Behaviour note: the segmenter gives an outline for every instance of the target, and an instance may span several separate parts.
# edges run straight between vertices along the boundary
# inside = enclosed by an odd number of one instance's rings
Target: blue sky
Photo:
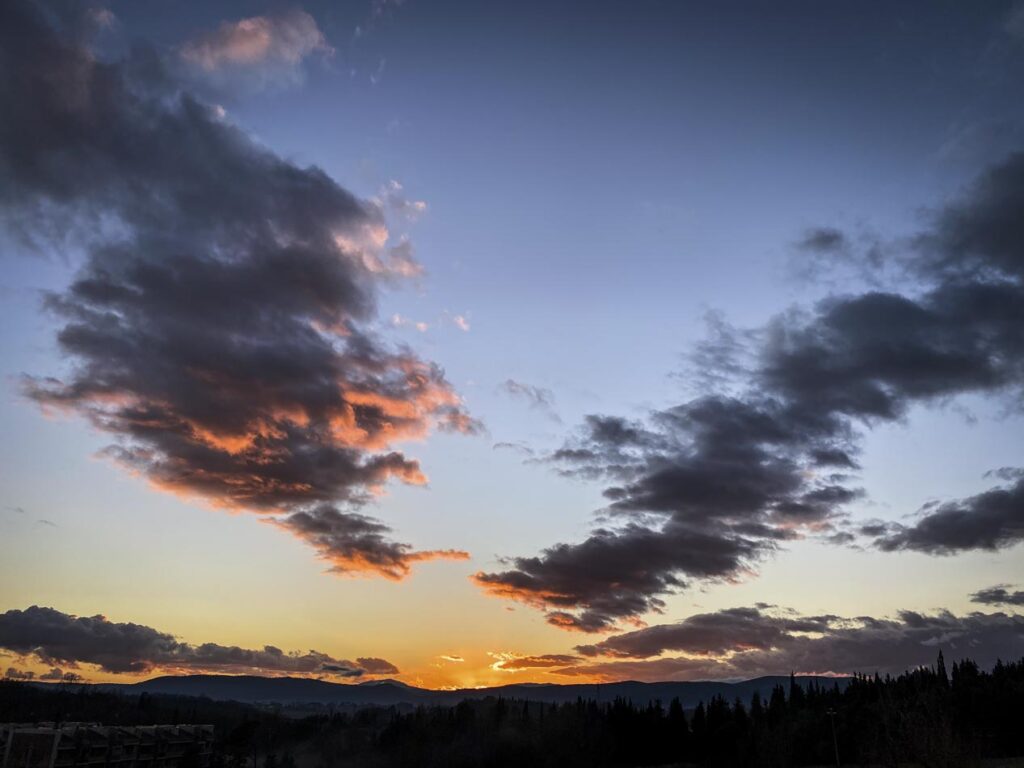
[[[223,79],[186,75],[186,85],[259,143],[299,167],[314,165],[364,200],[398,181],[405,200],[427,203],[420,215],[388,214],[392,244],[407,234],[424,275],[380,285],[374,329],[438,365],[487,432],[471,436],[434,433],[405,447],[431,479],[427,488],[393,484],[365,510],[418,549],[455,548],[471,552],[471,562],[424,564],[403,583],[327,578],[304,547],[243,514],[217,515],[201,504],[169,497],[94,455],[111,440],[73,416],[44,417],[21,393],[21,375],[64,375],[70,358],[54,342],[61,320],[40,309],[40,290],[63,291],[86,257],[78,246],[28,253],[8,226],[4,240],[1,419],[7,436],[0,449],[4,544],[0,609],[44,603],[78,615],[104,614],[240,644],[259,643],[302,593],[301,619],[270,642],[288,647],[379,645],[430,684],[487,681],[490,667],[448,678],[427,660],[460,642],[487,662],[486,651],[561,652],[579,639],[550,626],[532,606],[485,598],[465,577],[588,535],[607,483],[562,477],[549,464],[494,445],[514,442],[542,457],[577,436],[587,413],[639,419],[693,397],[696,380],[687,356],[706,335],[709,311],[738,328],[760,328],[782,312],[881,287],[917,297],[927,286],[898,267],[872,271],[861,246],[872,240],[894,250],[928,226],[931,214],[963,196],[977,174],[1018,148],[1024,135],[1019,92],[1024,38],[1022,9],[1010,3],[723,3],[540,3],[385,2],[301,4],[334,52],[310,51],[268,84],[239,70]],[[1019,547],[965,552],[952,557],[837,547],[809,538],[792,542],[734,583],[716,578],[667,598],[666,615],[643,615],[646,622],[680,621],[695,612],[763,601],[809,612],[891,616],[901,609],[970,611],[969,593],[993,584],[1023,582]],[[1003,398],[968,392],[912,405],[902,419],[863,429],[858,482],[866,493],[846,506],[853,519],[899,522],[931,500],[963,499],[988,489],[985,471],[1019,464],[1021,414]],[[110,5],[117,22],[103,30],[96,49],[113,61],[144,40],[166,59],[222,23],[289,12],[294,6],[223,1],[195,8],[150,0]],[[852,264],[835,259],[810,276],[801,239],[820,227],[848,233],[857,255]],[[548,392],[552,406],[535,408],[504,385],[510,379]],[[464,619],[430,617],[420,607],[448,602]],[[409,647],[394,638],[426,623],[429,639]],[[124,589],[111,566],[137,574],[138,589]],[[213,580],[224,598],[202,591]],[[227,610],[224,628],[210,624]]]

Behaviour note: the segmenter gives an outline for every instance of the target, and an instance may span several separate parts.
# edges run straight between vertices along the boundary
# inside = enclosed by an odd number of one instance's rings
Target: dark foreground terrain
[[[940,655],[938,664],[893,677],[854,677],[844,687],[815,680],[776,685],[768,694],[730,701],[717,694],[689,710],[679,701],[634,703],[624,697],[607,703],[584,698],[558,703],[499,697],[463,701],[453,706],[402,705],[331,708],[303,716],[302,709],[150,693],[123,693],[79,684],[47,688],[12,682],[0,683],[0,721],[70,720],[123,724],[202,722],[216,725],[215,767],[224,768],[304,768],[420,766],[426,767],[493,766],[812,766],[835,765],[837,747],[842,765],[931,766],[1017,765],[1024,752],[1024,661],[998,664],[988,673],[966,659],[947,670]]]

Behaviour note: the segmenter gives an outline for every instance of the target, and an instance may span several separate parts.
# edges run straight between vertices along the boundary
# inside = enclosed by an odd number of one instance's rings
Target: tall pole
[[[835,758],[837,768],[840,768],[840,761],[837,738],[835,726],[835,719],[836,711],[830,707],[826,712],[830,717],[834,748]]]

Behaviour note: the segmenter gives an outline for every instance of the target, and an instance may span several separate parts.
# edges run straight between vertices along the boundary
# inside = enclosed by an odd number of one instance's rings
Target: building
[[[0,724],[0,754],[4,768],[209,768],[213,748],[214,730],[212,725],[107,726],[93,723],[51,723],[23,724]]]

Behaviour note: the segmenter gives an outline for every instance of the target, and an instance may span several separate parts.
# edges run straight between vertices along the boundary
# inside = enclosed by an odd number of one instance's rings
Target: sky
[[[437,689],[521,682],[750,678],[761,674],[885,672],[967,655],[983,663],[1024,654],[1024,400],[1024,4],[1005,2],[468,3],[427,0],[292,3],[14,0],[0,10],[0,423],[0,673],[15,678],[127,681],[178,673],[301,675],[351,683],[388,677]]]

